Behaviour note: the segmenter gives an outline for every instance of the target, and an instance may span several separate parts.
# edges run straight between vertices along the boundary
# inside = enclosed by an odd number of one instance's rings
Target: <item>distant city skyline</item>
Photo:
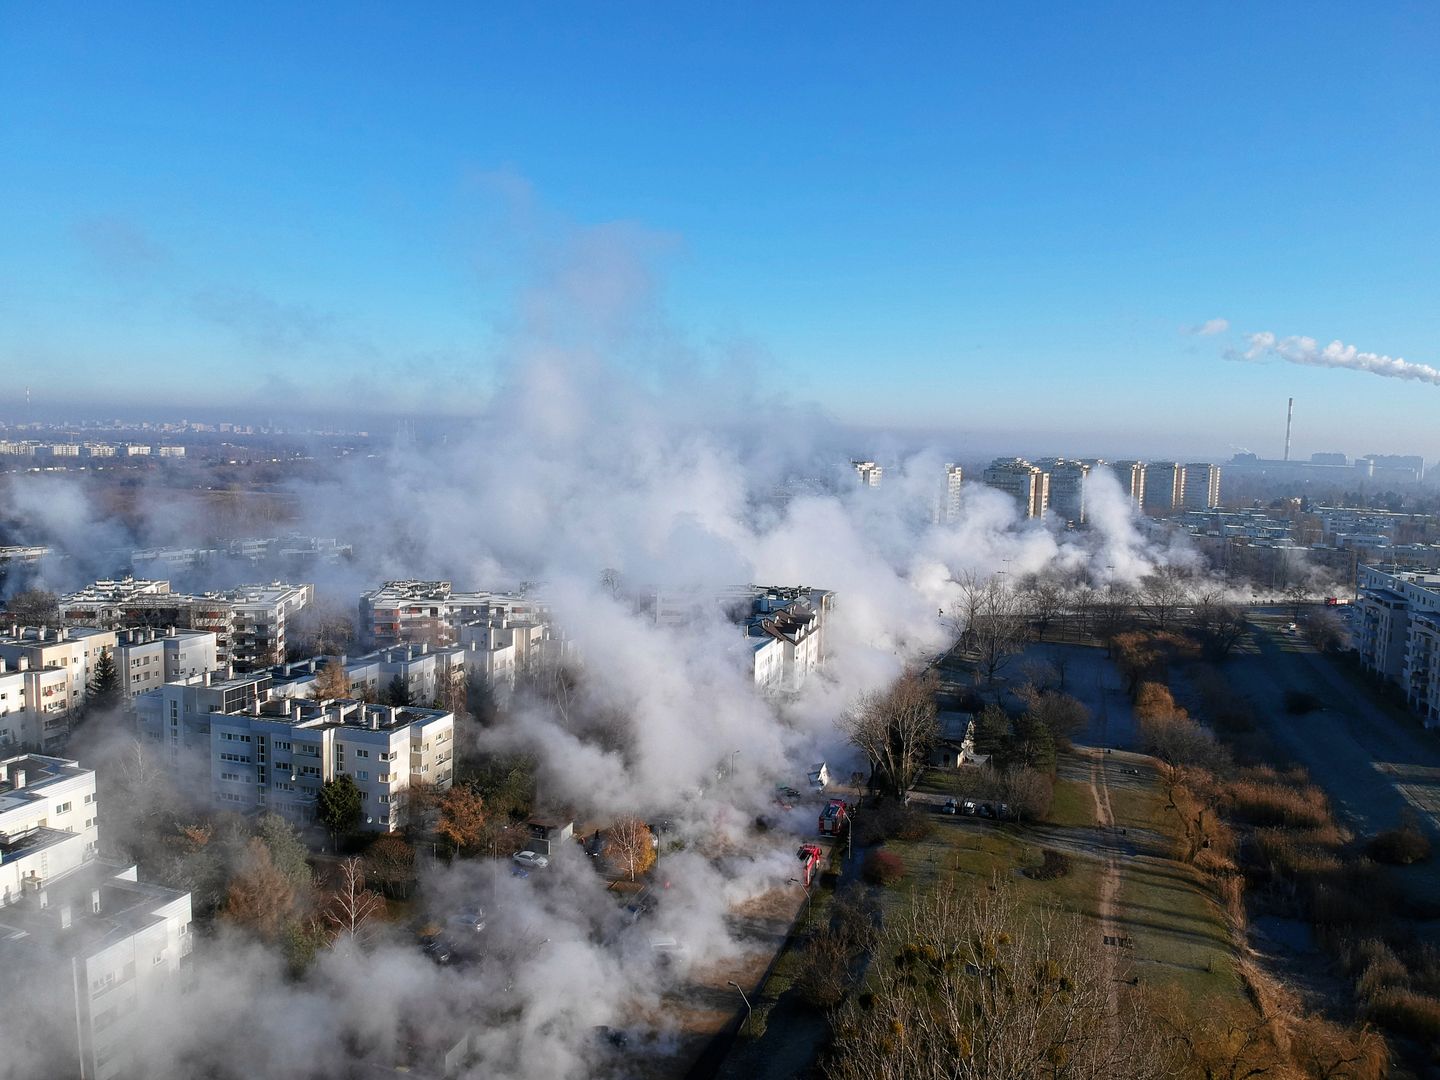
[[[0,418],[16,419],[16,379],[31,381],[35,414],[79,416],[148,409],[174,414],[468,415],[481,409],[510,366],[541,348],[600,352],[645,380],[727,377],[762,399],[812,403],[844,427],[956,447],[969,454],[1281,455],[1285,399],[1297,398],[1294,452],[1440,454],[1433,367],[1440,362],[1439,154],[1430,135],[1440,108],[1433,64],[1440,9],[1402,3],[1364,12],[1336,4],[1175,12],[1128,4],[1106,9],[884,9],[784,18],[757,4],[696,13],[655,6],[541,12],[440,5],[418,14],[357,5],[339,28],[330,14],[264,3],[224,13],[143,4],[120,10],[12,9],[0,45],[0,95],[10,119],[0,139],[0,364],[6,372]]]

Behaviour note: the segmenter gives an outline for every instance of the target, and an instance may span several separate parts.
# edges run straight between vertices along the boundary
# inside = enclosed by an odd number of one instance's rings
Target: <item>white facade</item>
[[[948,462],[945,466],[945,475],[946,483],[942,519],[946,522],[956,522],[960,519],[961,496],[963,476],[963,469],[961,465]]]
[[[98,838],[95,773],[66,759],[29,754],[0,761],[0,908],[20,901],[28,889],[33,892],[96,857]]]
[[[772,691],[797,692],[826,661],[826,620],[833,607],[834,593],[821,589],[765,587],[755,589],[749,600],[749,612],[743,623],[756,685]]]
[[[853,460],[851,464],[856,473],[858,482],[861,486],[878,487],[883,479],[883,467],[872,461]]]
[[[1039,467],[1019,458],[997,459],[981,474],[986,485],[1009,495],[1016,503],[1022,517],[1029,518],[1042,517],[1049,504],[1049,476]]]
[[[395,708],[353,700],[323,701],[273,695],[266,678],[163,688],[143,696],[136,705],[140,734],[172,768],[180,785],[219,809],[242,813],[272,810],[302,825],[313,821],[320,786],[340,775],[350,775],[362,793],[364,830],[386,832],[397,828],[400,797],[413,781],[423,780],[447,789],[453,779],[454,717],[447,711],[411,707]]]
[[[65,759],[27,755],[0,762],[0,993],[13,1020],[32,1034],[34,1043],[72,1050],[44,1075],[85,1077],[100,1080],[131,1074],[133,1050],[145,1033],[136,1029],[133,1018],[159,980],[180,971],[192,948],[190,894],[140,883],[135,869],[98,860],[98,816],[94,772]]]
[[[1371,567],[1360,567],[1360,589],[1355,607],[1353,636],[1363,667],[1396,683],[1405,691],[1408,705],[1422,716],[1427,727],[1440,726],[1440,571],[1403,571],[1392,573]]]
[[[233,664],[243,670],[267,667],[284,661],[288,618],[313,601],[313,585],[276,582],[196,595],[172,593],[166,580],[126,578],[99,582],[59,599],[60,616],[68,623],[112,628],[157,625],[212,632],[216,637],[216,664]]]
[[[219,670],[217,638],[213,632],[170,628],[164,631],[138,628],[117,632],[113,655],[122,695],[129,700],[169,682],[183,681],[196,675]]]
[[[360,630],[380,647],[409,642],[427,642],[432,645],[451,645],[460,638],[460,628],[469,623],[489,623],[499,620],[507,625],[539,624],[547,621],[547,613],[543,605],[534,599],[519,594],[481,591],[455,592],[450,581],[412,581],[387,581],[381,588],[362,595],[359,602]]]

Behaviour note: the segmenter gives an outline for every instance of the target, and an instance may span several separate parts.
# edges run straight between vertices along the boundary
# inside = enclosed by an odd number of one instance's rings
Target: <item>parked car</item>
[[[447,942],[443,939],[433,935],[427,935],[421,939],[422,950],[426,956],[439,965],[447,965],[453,961],[453,952]]]
[[[996,814],[998,819],[1004,821],[1013,820],[1015,815],[1011,807],[1006,803],[1001,802],[996,805]]]
[[[526,869],[543,869],[548,867],[549,860],[546,856],[529,850],[522,850],[514,853],[511,858],[517,865]]]
[[[971,816],[977,814],[977,805],[975,801],[967,798],[962,804],[961,811],[964,815]]]
[[[589,839],[585,841],[584,848],[588,856],[595,857],[599,857],[603,852],[605,841],[605,835],[603,831],[597,830]]]
[[[958,809],[957,800],[953,798],[949,798],[940,809],[941,814],[955,815]]]
[[[995,815],[994,810],[991,804],[987,802],[982,802],[978,804],[978,813],[981,817],[993,819]]]
[[[459,911],[449,916],[446,923],[447,927],[462,933],[474,934],[484,931],[486,927],[483,910],[479,908],[472,908]]]

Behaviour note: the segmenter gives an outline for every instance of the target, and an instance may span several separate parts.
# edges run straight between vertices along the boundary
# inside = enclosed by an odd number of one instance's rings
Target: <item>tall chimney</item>
[[[1293,416],[1294,398],[1290,397],[1288,401],[1285,443],[1283,460],[1288,462],[1290,459],[1291,447],[1291,439]]]

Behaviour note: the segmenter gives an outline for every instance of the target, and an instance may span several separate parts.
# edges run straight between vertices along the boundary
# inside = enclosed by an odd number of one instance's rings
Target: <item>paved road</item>
[[[1359,831],[1372,832],[1395,826],[1407,808],[1415,811],[1440,843],[1440,738],[1380,706],[1368,691],[1334,661],[1315,652],[1297,636],[1282,632],[1283,617],[1255,616],[1253,642],[1227,662],[1222,670],[1233,686],[1253,701],[1260,722],[1286,754],[1307,768],[1315,782],[1324,788],[1347,821]],[[1311,691],[1325,703],[1324,709],[1299,717],[1284,712],[1283,695],[1291,689]]]

